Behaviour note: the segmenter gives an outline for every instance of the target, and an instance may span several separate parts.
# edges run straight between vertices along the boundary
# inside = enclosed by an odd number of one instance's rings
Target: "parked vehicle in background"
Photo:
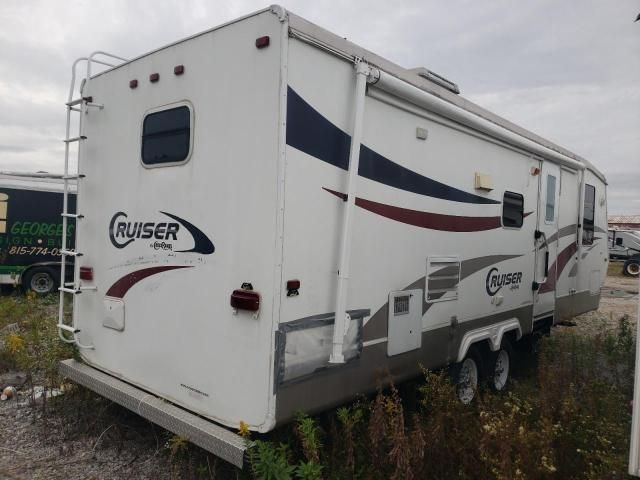
[[[0,176],[0,284],[9,285],[20,285],[39,294],[46,294],[55,291],[59,285],[62,239],[63,182],[60,175],[41,173],[24,173],[2,172]],[[75,222],[68,222],[69,246],[73,245]],[[70,202],[69,207],[70,211],[75,211],[75,192],[69,196]]]
[[[623,230],[609,229],[608,234],[608,246],[610,259],[615,260],[624,260],[623,269],[623,273],[628,276],[640,276],[640,232],[632,230]]]
[[[631,230],[624,230],[608,229],[608,242],[609,254],[611,259],[627,259],[633,256],[640,254],[640,232]]]
[[[80,141],[77,250],[62,253],[76,258],[74,282],[60,294],[74,297],[73,321],[65,322],[62,299],[58,326],[63,340],[76,345],[84,364],[71,359],[61,364],[62,373],[239,465],[246,443],[219,426],[266,432],[292,419],[297,411],[318,412],[376,390],[380,381],[403,381],[421,374],[421,365],[430,369],[454,366],[460,401],[471,402],[482,379],[499,391],[508,384],[513,347],[550,329],[555,322],[597,308],[607,268],[606,178],[590,162],[460,97],[456,85],[424,68],[406,69],[275,6],[91,75],[91,63],[77,98],[68,97],[68,113],[80,111],[80,133],[66,141]]]

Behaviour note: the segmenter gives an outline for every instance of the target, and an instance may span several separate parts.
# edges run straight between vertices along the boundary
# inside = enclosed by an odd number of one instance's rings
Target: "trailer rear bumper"
[[[184,437],[193,443],[236,466],[242,469],[246,447],[244,438],[210,421],[176,406],[158,397],[94,368],[73,359],[69,359],[59,362],[59,370],[62,375],[110,400],[123,406],[156,424],[176,434]]]

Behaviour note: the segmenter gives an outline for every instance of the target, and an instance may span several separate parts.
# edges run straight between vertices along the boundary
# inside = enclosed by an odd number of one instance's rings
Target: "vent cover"
[[[458,286],[460,279],[460,262],[459,257],[447,256],[436,256],[427,258],[427,277],[426,302],[435,302],[453,300],[458,299]]]
[[[406,295],[402,296],[398,296],[394,298],[394,315],[396,316],[401,315],[405,315],[409,313],[409,303],[410,295]]]

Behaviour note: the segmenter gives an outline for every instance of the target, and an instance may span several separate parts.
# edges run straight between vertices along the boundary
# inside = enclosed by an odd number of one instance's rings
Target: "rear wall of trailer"
[[[280,254],[277,217],[280,185],[278,181],[281,53],[281,24],[273,13],[264,12],[154,52],[90,80],[84,92],[105,108],[91,109],[85,117],[83,145],[79,171],[87,176],[79,184],[79,210],[84,216],[79,225],[77,249],[84,254],[81,265],[92,267],[94,280],[84,284],[97,286],[97,292],[86,291],[76,298],[74,314],[81,342],[96,348],[80,352],[88,363],[223,425],[237,427],[242,420],[255,430],[269,430],[273,424],[273,322],[278,313]],[[187,158],[178,163],[143,165],[141,154],[145,118],[160,111],[188,106],[191,141]],[[229,296],[246,281],[262,296],[259,314],[231,309]],[[179,228],[177,238],[118,237],[119,225],[128,223],[126,236],[135,231],[136,223]],[[270,36],[269,48],[256,49],[256,37]],[[183,65],[184,73],[175,75],[174,66]],[[149,81],[152,73],[159,73],[159,81]],[[138,80],[137,88],[130,88],[130,80]],[[171,143],[170,133],[160,137]]]

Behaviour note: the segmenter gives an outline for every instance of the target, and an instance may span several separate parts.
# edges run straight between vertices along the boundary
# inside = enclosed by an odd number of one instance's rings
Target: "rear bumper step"
[[[103,372],[73,359],[69,359],[59,362],[59,370],[62,375],[110,400],[123,406],[156,424],[176,434],[184,437],[193,443],[236,466],[242,469],[246,447],[245,440],[238,435],[214,423],[187,411]]]

